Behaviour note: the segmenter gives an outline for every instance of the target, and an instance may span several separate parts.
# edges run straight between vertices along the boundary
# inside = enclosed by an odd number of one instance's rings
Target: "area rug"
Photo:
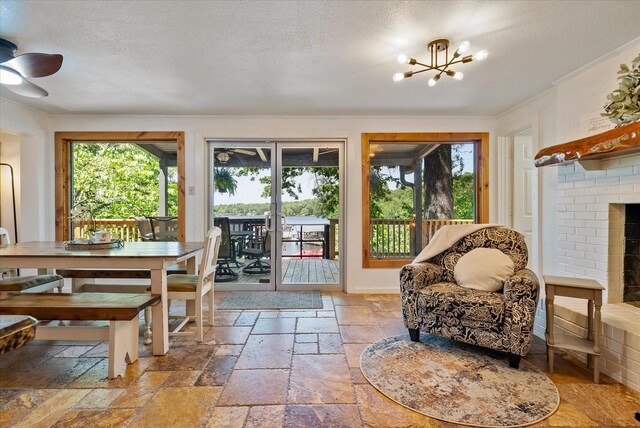
[[[368,381],[383,394],[394,401],[412,410],[443,421],[482,427],[517,427],[533,424],[553,414],[559,405],[559,395],[556,387],[546,375],[526,361],[521,360],[519,369],[509,368],[507,356],[487,349],[464,344],[430,335],[421,334],[421,342],[411,342],[408,335],[390,337],[371,345],[362,352],[360,359],[361,370]]]
[[[223,310],[228,309],[319,309],[323,309],[322,297],[320,291],[267,291],[263,292],[257,291],[234,291],[230,292],[218,308]]]

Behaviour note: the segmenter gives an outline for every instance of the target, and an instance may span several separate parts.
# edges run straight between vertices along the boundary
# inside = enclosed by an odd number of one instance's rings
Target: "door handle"
[[[274,231],[273,225],[271,219],[271,213],[269,213],[265,215],[265,226],[266,230],[273,233]]]

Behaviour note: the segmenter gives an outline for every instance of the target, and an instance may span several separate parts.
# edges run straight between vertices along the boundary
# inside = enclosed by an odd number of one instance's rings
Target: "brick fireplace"
[[[623,281],[624,283],[623,302],[636,302],[636,305],[640,305],[640,204],[629,204],[625,206],[624,241]]]
[[[597,280],[605,287],[603,313],[603,372],[617,380],[640,391],[640,309],[625,303],[625,295],[632,296],[640,288],[633,285],[638,277],[637,264],[627,264],[639,260],[638,211],[640,204],[640,154],[629,156],[601,159],[595,169],[586,169],[578,162],[558,165],[557,243],[558,247],[558,273],[563,276],[592,278]],[[584,336],[586,329],[586,305],[575,299],[556,299],[556,326],[561,332]],[[536,334],[542,335],[544,308],[539,306],[538,321],[540,325]],[[632,284],[625,294],[625,281]]]

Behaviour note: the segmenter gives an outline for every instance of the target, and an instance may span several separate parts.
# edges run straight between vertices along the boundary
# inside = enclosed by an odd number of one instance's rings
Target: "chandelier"
[[[449,49],[450,43],[448,39],[438,39],[430,42],[427,46],[430,54],[430,63],[426,64],[402,54],[398,55],[397,59],[398,63],[403,64],[418,65],[425,68],[417,71],[410,71],[403,73],[394,73],[393,80],[397,82],[423,72],[433,70],[438,72],[427,82],[430,87],[435,86],[439,79],[444,74],[457,80],[462,80],[464,76],[463,73],[450,70],[449,67],[455,64],[462,63],[467,63],[474,60],[481,61],[487,58],[490,53],[486,50],[482,50],[473,55],[469,54],[464,56],[470,49],[470,43],[467,41],[463,41],[449,58]],[[444,51],[444,55],[440,54]]]

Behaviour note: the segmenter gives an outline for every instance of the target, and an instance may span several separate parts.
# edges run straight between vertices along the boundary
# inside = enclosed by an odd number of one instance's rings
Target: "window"
[[[362,134],[363,192],[363,267],[398,267],[412,260],[440,227],[450,224],[461,224],[488,221],[488,133],[411,133],[407,134]]]
[[[177,215],[177,239],[184,242],[184,132],[57,132],[55,145],[56,173],[55,199],[56,213],[56,240],[68,240],[74,238],[74,227],[80,226],[72,222],[73,215],[72,207],[77,206],[83,198],[89,200],[82,205],[95,212],[94,216],[117,216],[121,224],[99,223],[110,231],[117,230],[116,235],[119,239],[133,239],[130,229],[134,227],[135,221],[122,218],[134,209],[138,211],[131,215]],[[123,169],[142,169],[130,165],[126,167],[117,166],[118,162],[139,162],[142,155],[146,160],[142,163],[155,159],[152,163],[157,163],[158,171],[153,168],[148,171],[156,189],[148,188],[142,190],[157,199],[157,213],[149,212],[150,207],[144,207],[142,201],[133,197],[136,202],[131,208],[131,199],[108,193],[115,184],[108,183],[109,173],[101,166],[101,175],[87,174],[80,174],[77,168],[91,168],[90,154],[94,152],[103,159],[108,158],[120,159],[114,163],[112,178],[116,176],[120,182]],[[81,189],[84,193],[78,194]]]

